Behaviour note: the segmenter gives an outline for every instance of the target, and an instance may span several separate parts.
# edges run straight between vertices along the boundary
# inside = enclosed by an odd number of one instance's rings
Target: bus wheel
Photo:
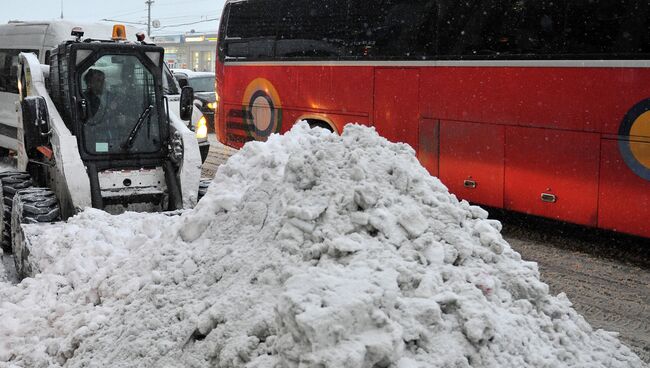
[[[201,200],[206,193],[212,181],[212,179],[206,178],[201,178],[199,184],[198,198],[197,202]]]
[[[331,132],[334,133],[334,129],[332,128],[330,124],[321,120],[309,119],[307,121],[309,125],[312,129],[316,127],[322,128]]]

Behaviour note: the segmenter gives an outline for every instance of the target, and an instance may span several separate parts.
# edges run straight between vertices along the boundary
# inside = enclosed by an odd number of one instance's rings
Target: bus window
[[[512,25],[508,30],[508,35],[511,41],[511,47],[509,50],[511,54],[526,55],[536,58],[542,55],[557,55],[565,53],[563,43],[563,29],[565,22],[565,5],[557,1],[551,0],[527,0],[516,5],[512,12],[518,23]]]
[[[513,17],[513,12],[517,10],[507,6],[509,2],[513,3],[516,1],[509,1],[491,0],[487,1],[471,0],[467,1],[441,0],[440,5],[440,12],[438,28],[439,34],[439,43],[438,54],[445,56],[468,56],[472,57],[496,55],[507,50],[498,43],[506,40],[503,29],[504,23],[507,19]]]
[[[275,37],[277,32],[278,14],[278,7],[275,1],[269,0],[259,0],[255,1],[248,1],[232,3],[230,9],[230,13],[228,21],[227,38],[240,38],[245,39],[250,38]]]
[[[434,0],[391,0],[367,1],[351,0],[351,5],[349,9],[349,28],[348,33],[352,38],[351,44],[357,57],[366,55],[377,59],[419,59],[432,58],[435,54],[435,23],[436,13]]]
[[[284,15],[280,26],[276,48],[276,57],[329,57],[336,58],[345,53],[344,49],[346,36],[345,32],[347,20],[347,0],[334,0],[324,3],[318,0],[291,0],[285,2]]]
[[[254,2],[248,1],[231,3],[226,31],[226,40],[223,51],[227,57],[256,59],[261,58],[261,59],[270,58],[273,54],[275,38],[277,33],[278,19],[278,6],[273,0],[259,0]]]
[[[567,42],[565,48],[573,53],[586,55],[593,54],[608,55],[650,53],[650,6],[647,1],[635,0],[624,0],[613,2],[609,1],[577,0],[568,1],[567,12],[567,24],[565,28]]]

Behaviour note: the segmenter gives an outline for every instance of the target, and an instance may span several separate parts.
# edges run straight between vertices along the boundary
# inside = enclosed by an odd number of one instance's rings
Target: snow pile
[[[563,295],[549,296],[547,285],[540,282],[536,264],[523,261],[500,236],[500,223],[488,220],[485,210],[457,201],[437,179],[429,176],[406,145],[389,143],[369,128],[349,125],[341,137],[300,124],[284,136],[272,136],[267,143],[250,143],[220,168],[208,193],[195,209],[178,218],[155,215],[110,216],[91,209],[62,225],[54,225],[48,231],[29,229],[44,247],[31,251],[41,274],[16,286],[0,285],[0,366],[128,367],[360,367],[642,367],[644,363],[610,333],[592,330]]]

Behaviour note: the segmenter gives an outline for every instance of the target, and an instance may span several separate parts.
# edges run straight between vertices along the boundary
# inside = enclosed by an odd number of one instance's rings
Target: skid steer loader
[[[84,31],[76,27],[71,33],[76,39],[62,43],[52,51],[46,65],[41,65],[34,53],[21,53],[17,84],[20,98],[16,106],[18,119],[17,132],[10,132],[19,142],[15,155],[15,170],[0,172],[0,218],[2,249],[14,252],[17,270],[21,278],[30,274],[26,262],[30,245],[23,232],[21,224],[64,220],[87,207],[99,208],[113,214],[127,211],[170,211],[194,207],[199,197],[201,157],[195,135],[184,121],[191,118],[194,92],[188,87],[183,89],[180,100],[180,117],[169,112],[169,102],[163,93],[163,48],[144,43],[144,34],[137,42],[125,40],[123,26],[117,25],[110,40],[82,39]]]

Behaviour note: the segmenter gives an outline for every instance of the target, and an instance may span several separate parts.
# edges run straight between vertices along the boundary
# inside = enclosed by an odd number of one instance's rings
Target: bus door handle
[[[557,198],[556,195],[549,193],[542,193],[541,196],[541,200],[544,202],[551,203],[555,203],[557,202]]]
[[[464,187],[470,189],[475,189],[477,186],[477,182],[471,179],[467,179],[465,180],[464,181]]]

